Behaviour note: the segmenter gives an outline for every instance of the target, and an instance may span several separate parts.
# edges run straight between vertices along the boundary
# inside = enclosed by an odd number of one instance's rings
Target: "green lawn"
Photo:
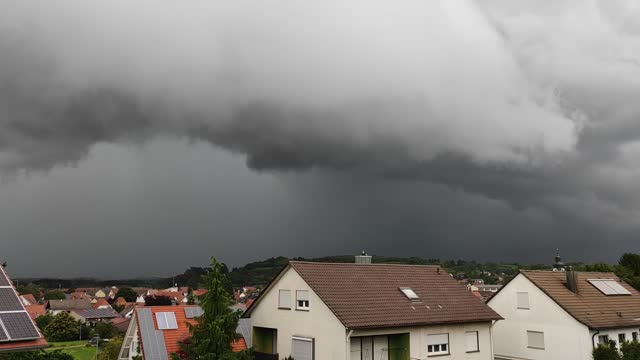
[[[58,342],[51,342],[49,348],[47,348],[47,351],[51,351],[60,350],[64,353],[72,355],[74,359],[81,360],[91,360],[95,359],[96,350],[95,347],[90,347],[86,346],[87,342],[86,340],[84,341]]]

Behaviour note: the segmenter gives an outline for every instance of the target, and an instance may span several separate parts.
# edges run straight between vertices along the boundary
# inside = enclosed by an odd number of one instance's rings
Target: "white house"
[[[367,263],[347,264],[343,263],[291,262],[274,278],[243,316],[251,318],[253,330],[253,345],[258,353],[275,354],[282,358],[290,355],[297,360],[403,360],[427,358],[493,360],[491,330],[493,323],[501,317],[469,292],[445,271],[436,266],[417,266],[386,264],[370,264],[370,257],[362,256],[359,260]]]
[[[593,347],[611,340],[618,342],[637,339],[640,326],[640,293],[622,281],[614,273],[602,273],[565,271],[521,271],[488,301],[488,305],[503,316],[505,320],[498,322],[493,329],[495,358],[503,360],[553,360],[557,359],[590,360]]]

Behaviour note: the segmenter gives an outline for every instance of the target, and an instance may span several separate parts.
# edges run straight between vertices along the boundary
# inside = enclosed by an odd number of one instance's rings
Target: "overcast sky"
[[[79,0],[41,1],[7,0],[0,15],[0,260],[8,260],[13,276],[85,276],[118,277],[173,274],[193,265],[206,265],[211,255],[233,266],[272,256],[316,256],[357,253],[363,249],[372,254],[550,263],[557,246],[569,261],[615,261],[623,251],[640,251],[640,6],[636,0],[497,0],[387,1],[371,0],[279,1]]]

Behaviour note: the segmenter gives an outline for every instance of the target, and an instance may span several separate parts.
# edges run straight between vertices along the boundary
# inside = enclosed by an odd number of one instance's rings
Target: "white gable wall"
[[[496,359],[520,359],[543,360],[561,359],[584,360],[591,360],[591,335],[588,327],[576,320],[523,275],[519,274],[489,301],[488,305],[502,316],[505,320],[498,321],[493,328],[494,351]],[[545,350],[528,348],[527,331],[540,331],[544,333]],[[529,296],[529,310],[517,309],[517,292],[526,292]]]
[[[268,292],[262,295],[260,302],[256,305],[251,314],[252,326],[277,329],[277,351],[281,358],[291,355],[292,340],[293,336],[312,338],[315,340],[315,359],[346,359],[346,329],[332,312],[294,269],[288,268],[281,277]],[[310,311],[296,311],[296,290],[309,290]],[[279,302],[279,289],[291,290],[291,310],[283,310],[278,308]]]

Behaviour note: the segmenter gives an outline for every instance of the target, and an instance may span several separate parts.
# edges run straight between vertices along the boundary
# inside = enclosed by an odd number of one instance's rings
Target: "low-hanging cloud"
[[[591,220],[606,216],[635,218],[640,205],[631,155],[640,136],[640,103],[635,99],[640,90],[640,8],[635,1],[578,0],[402,1],[230,1],[16,1],[5,3],[0,19],[0,167],[5,170],[45,168],[81,160],[95,143],[145,140],[161,134],[200,139],[246,156],[249,167],[264,170],[325,168],[362,169],[385,175],[425,179],[504,200],[518,207],[540,206],[568,213],[575,207],[589,207],[584,216]]]

